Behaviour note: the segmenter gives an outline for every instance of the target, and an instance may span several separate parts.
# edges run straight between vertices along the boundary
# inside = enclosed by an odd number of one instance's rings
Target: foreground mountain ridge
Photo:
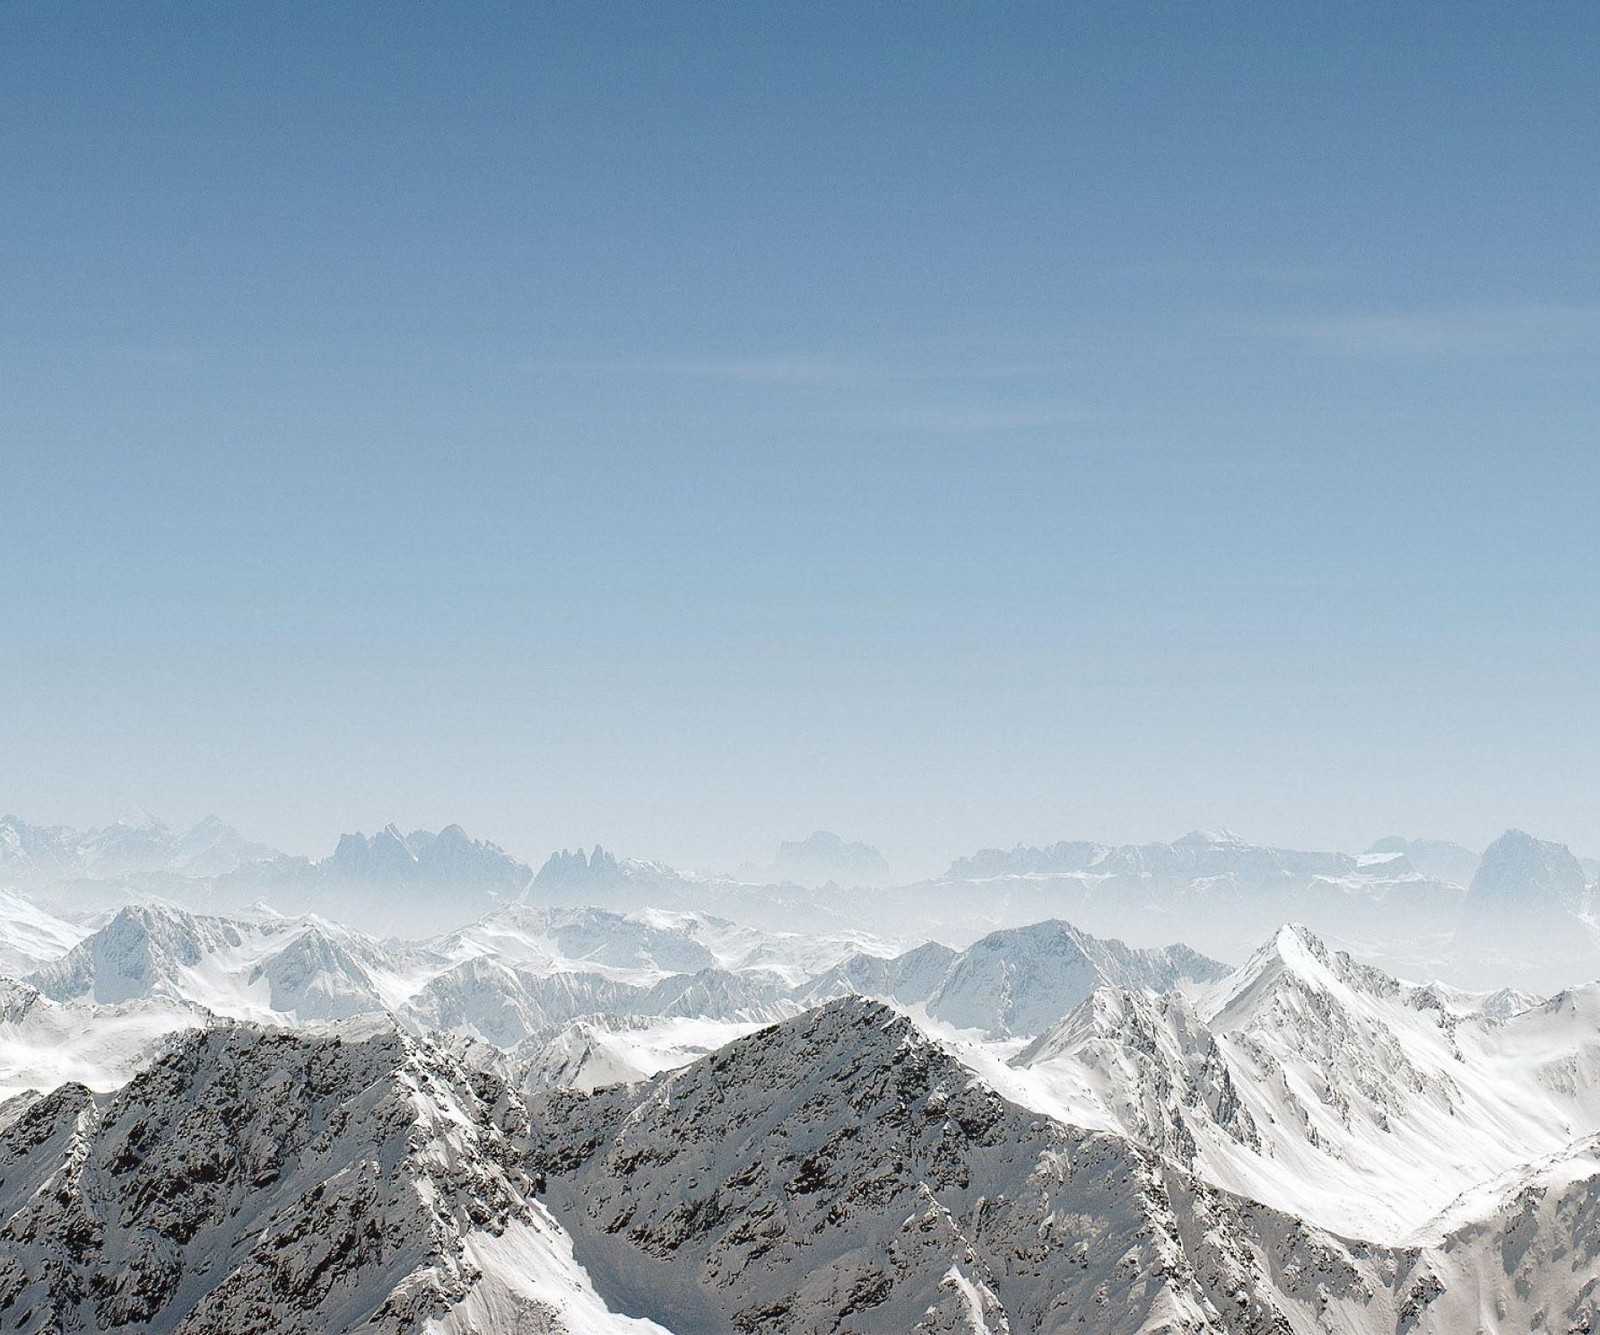
[[[1594,1248],[1585,1221],[1600,1216],[1600,988],[1576,988],[1545,1000],[1404,983],[1287,926],[1233,971],[1179,949],[1140,952],[1055,921],[995,933],[962,953],[931,945],[883,958],[852,953],[792,990],[772,957],[816,959],[815,949],[707,918],[515,907],[431,945],[380,943],[322,920],[225,920],[152,907],[129,911],[0,998],[0,1036],[35,1033],[58,1059],[63,1036],[128,1042],[119,1087],[98,1093],[70,1080],[0,1105],[0,1315],[22,1330],[452,1330],[886,1331],[1501,1332],[1592,1320]],[[614,988],[582,995],[614,1006],[656,988],[664,1015],[575,1015],[550,1036],[486,1045],[477,1021],[451,1033],[444,1016],[384,1003],[417,982],[415,951],[465,1006],[464,981]],[[255,995],[294,1002],[271,1028],[204,1009],[192,996],[255,973]],[[329,973],[369,985],[377,1010],[328,1026]],[[788,1012],[717,1021],[754,980]],[[906,995],[886,1006],[863,983]],[[1044,1023],[1010,1026],[1031,1005]]]
[[[526,1126],[519,1106],[496,1081],[476,1078],[432,1049],[390,1030],[367,1037],[317,1036],[231,1025],[194,1035],[103,1103],[81,1086],[67,1085],[25,1106],[0,1132],[0,1312],[19,1335],[80,1329],[294,1335],[360,1330],[379,1332],[600,1331],[652,1329],[608,1314],[572,1263],[562,1235],[535,1201],[516,1137]]]

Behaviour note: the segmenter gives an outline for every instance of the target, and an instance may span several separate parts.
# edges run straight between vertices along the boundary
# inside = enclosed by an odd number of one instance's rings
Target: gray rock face
[[[232,1026],[196,1035],[101,1105],[80,1086],[66,1086],[33,1103],[0,1133],[0,1306],[8,1332],[125,1329],[149,1332],[257,1332],[412,1331],[449,1313],[482,1280],[468,1253],[468,1241],[532,1219],[521,1156],[511,1137],[524,1129],[520,1109],[494,1081],[472,1077],[431,1050],[391,1032],[350,1040]]]
[[[1096,1312],[1099,1330],[1134,1332],[1160,1317],[1192,1330],[1208,1330],[1207,1301],[1185,1261],[1157,1167],[1124,1140],[1072,1132],[1006,1103],[894,1013],[875,1003],[848,998],[732,1045],[643,1092],[557,1097],[544,1110],[553,1200],[604,1295],[683,1334],[714,1331],[862,1332],[967,1330],[976,1311],[991,1330],[1065,1328],[1048,1314]]]
[[[392,824],[369,838],[359,833],[342,835],[332,856],[314,865],[321,880],[336,884],[489,890],[510,898],[522,890],[531,878],[531,870],[489,842],[470,839],[459,825],[451,825],[436,833],[420,830],[405,836]]]
[[[1243,1146],[1257,1139],[1214,1043],[1177,999],[1107,989],[1019,1060],[1022,1066],[1089,1045],[1110,1063],[1128,1045],[1148,1078],[1164,1080],[1126,1135],[1082,1130],[1011,1102],[902,1015],[859,997],[845,997],[731,1043],[681,1070],[640,1085],[548,1094],[527,1106],[493,1075],[468,1068],[433,1042],[378,1026],[297,1032],[228,1024],[186,1037],[111,1097],[72,1084],[0,1105],[0,1327],[24,1335],[123,1330],[140,1335],[333,1335],[337,1332],[446,1335],[651,1335],[741,1331],[826,1335],[1095,1331],[1116,1335],[1378,1335],[1593,1327],[1600,1142],[1585,1142],[1510,1181],[1472,1217],[1424,1245],[1387,1247],[1343,1237],[1215,1186],[1175,1163],[1197,1115]],[[1317,1025],[1266,957],[1223,998],[1235,1009]],[[1282,948],[1380,1003],[1428,1003],[1293,935]],[[531,1196],[541,1175],[553,1216]],[[1351,1029],[1345,1047],[1372,1047]]]
[[[999,1331],[1145,1333],[1392,1332],[1408,1297],[1422,1314],[1437,1290],[1423,1258],[1340,1239],[1201,1183],[1126,1138],[1067,1127],[1009,1103],[894,1012],[854,997],[836,1002],[734,1044],[641,1090],[556,1095],[538,1107],[554,1205],[601,1291],[615,1306],[658,1320],[680,1335],[733,1331],[828,1333]]]
[[[1537,839],[1519,830],[1509,830],[1486,849],[1469,889],[1467,904],[1469,912],[1525,912],[1532,914],[1554,911],[1576,912],[1582,908],[1587,881],[1581,864],[1565,845]]]
[[[596,844],[591,854],[586,855],[582,849],[562,850],[552,854],[534,879],[533,888],[542,894],[579,892],[584,893],[602,892],[619,887],[626,879],[616,857]]]
[[[1436,880],[1465,886],[1473,879],[1480,860],[1479,855],[1470,849],[1448,841],[1404,838],[1397,836],[1389,836],[1374,842],[1368,850],[1369,854],[1402,857],[1407,865],[1421,875]]]
[[[781,844],[773,868],[774,875],[781,880],[791,880],[803,885],[818,886],[831,882],[847,887],[883,885],[890,881],[890,868],[878,848],[859,842],[848,842],[829,831],[816,831],[805,839]]]

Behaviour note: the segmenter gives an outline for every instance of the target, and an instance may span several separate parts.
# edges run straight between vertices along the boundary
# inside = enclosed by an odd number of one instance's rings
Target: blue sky
[[[315,853],[345,828],[459,822],[529,857],[578,840],[694,864],[754,858],[818,825],[877,842],[907,871],[984,844],[1080,837],[1151,839],[1219,823],[1266,841],[1356,848],[1390,831],[1484,842],[1509,823],[1600,850],[1600,537],[1599,11],[1585,5],[145,5],[11,4],[0,10],[0,625],[0,804],[31,818],[94,823],[133,801],[183,821],[213,809],[268,840]]]

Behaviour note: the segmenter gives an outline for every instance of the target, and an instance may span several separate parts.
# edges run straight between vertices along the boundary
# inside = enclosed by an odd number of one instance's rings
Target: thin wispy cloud
[[[1082,419],[1082,406],[1039,391],[1061,375],[1061,368],[1039,363],[881,364],[824,355],[770,354],[702,359],[619,359],[614,361],[565,363],[562,369],[575,374],[634,375],[725,386],[752,386],[804,395],[825,405],[845,428],[878,433],[957,435],[1032,431]],[[1019,392],[1014,396],[1004,391],[1014,385]]]
[[[814,386],[833,387],[870,385],[891,379],[904,378],[904,374],[847,360],[799,355],[758,356],[706,359],[642,361],[625,365],[642,372],[707,380],[783,386]]]
[[[625,374],[717,382],[824,388],[867,388],[911,383],[1019,380],[1060,375],[1062,368],[1052,364],[1023,362],[911,364],[880,363],[826,355],[780,353],[704,358],[663,358],[641,357],[560,362],[541,369],[578,375]]]
[[[1386,313],[1330,316],[1277,321],[1255,326],[1253,332],[1349,355],[1422,358],[1524,354],[1565,350],[1600,339],[1600,308],[1576,306],[1522,306],[1447,312]]]
[[[983,434],[1029,431],[1062,425],[1083,419],[1084,412],[1072,406],[1058,403],[998,400],[936,403],[900,402],[870,406],[852,415],[854,424],[865,430],[888,433],[943,434]]]

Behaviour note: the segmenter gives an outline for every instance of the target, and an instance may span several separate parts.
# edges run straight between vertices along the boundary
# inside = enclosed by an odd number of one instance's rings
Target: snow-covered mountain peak
[[[152,833],[165,833],[168,829],[166,823],[135,803],[124,810],[113,823],[116,827]]]
[[[183,1000],[186,991],[180,977],[183,971],[195,968],[207,954],[241,944],[239,930],[224,920],[198,916],[171,905],[155,902],[131,904],[118,911],[106,925],[83,940],[60,959],[40,968],[29,978],[44,994],[60,1001],[85,995],[102,1004],[158,995]]]
[[[1174,841],[1174,846],[1185,847],[1243,848],[1250,846],[1245,838],[1232,830],[1222,828],[1213,830],[1197,830],[1191,831]]]
[[[1189,1002],[1181,996],[1152,997],[1104,988],[1016,1057],[1016,1098],[1090,1125],[1110,1125],[1224,1185],[1344,1232],[1393,1241],[1409,1237],[1454,1195],[1600,1129],[1600,985],[1576,988],[1530,1007],[1524,998],[1405,983],[1336,951],[1300,926],[1281,929],[1245,965]]]
[[[534,1112],[546,1132],[552,1208],[572,1233],[602,1295],[679,1331],[916,1332],[1097,1331],[1112,1335],[1359,1332],[1405,1328],[1394,1308],[1408,1297],[1416,1257],[1401,1275],[1395,1261],[1203,1186],[1126,1138],[1065,1125],[1006,1098],[898,1014],[847,998],[744,1038],[683,1070],[636,1089],[553,1095]]]
[[[1408,989],[1385,972],[1352,960],[1347,954],[1330,949],[1321,939],[1300,924],[1286,924],[1242,966],[1199,995],[1196,1009],[1216,1032],[1227,1032],[1257,1024],[1263,1013],[1284,1005],[1285,994],[1320,995],[1331,1005],[1355,1004],[1359,999],[1393,999]]]
[[[1206,982],[1226,974],[1225,967],[1184,947],[1139,950],[1114,939],[1099,939],[1064,921],[1052,920],[1019,928],[1002,930],[984,937],[957,957],[929,999],[929,1013],[960,1028],[980,1028],[996,1035],[1035,1035],[1043,1031],[1103,983],[1166,991],[1181,981]]]

